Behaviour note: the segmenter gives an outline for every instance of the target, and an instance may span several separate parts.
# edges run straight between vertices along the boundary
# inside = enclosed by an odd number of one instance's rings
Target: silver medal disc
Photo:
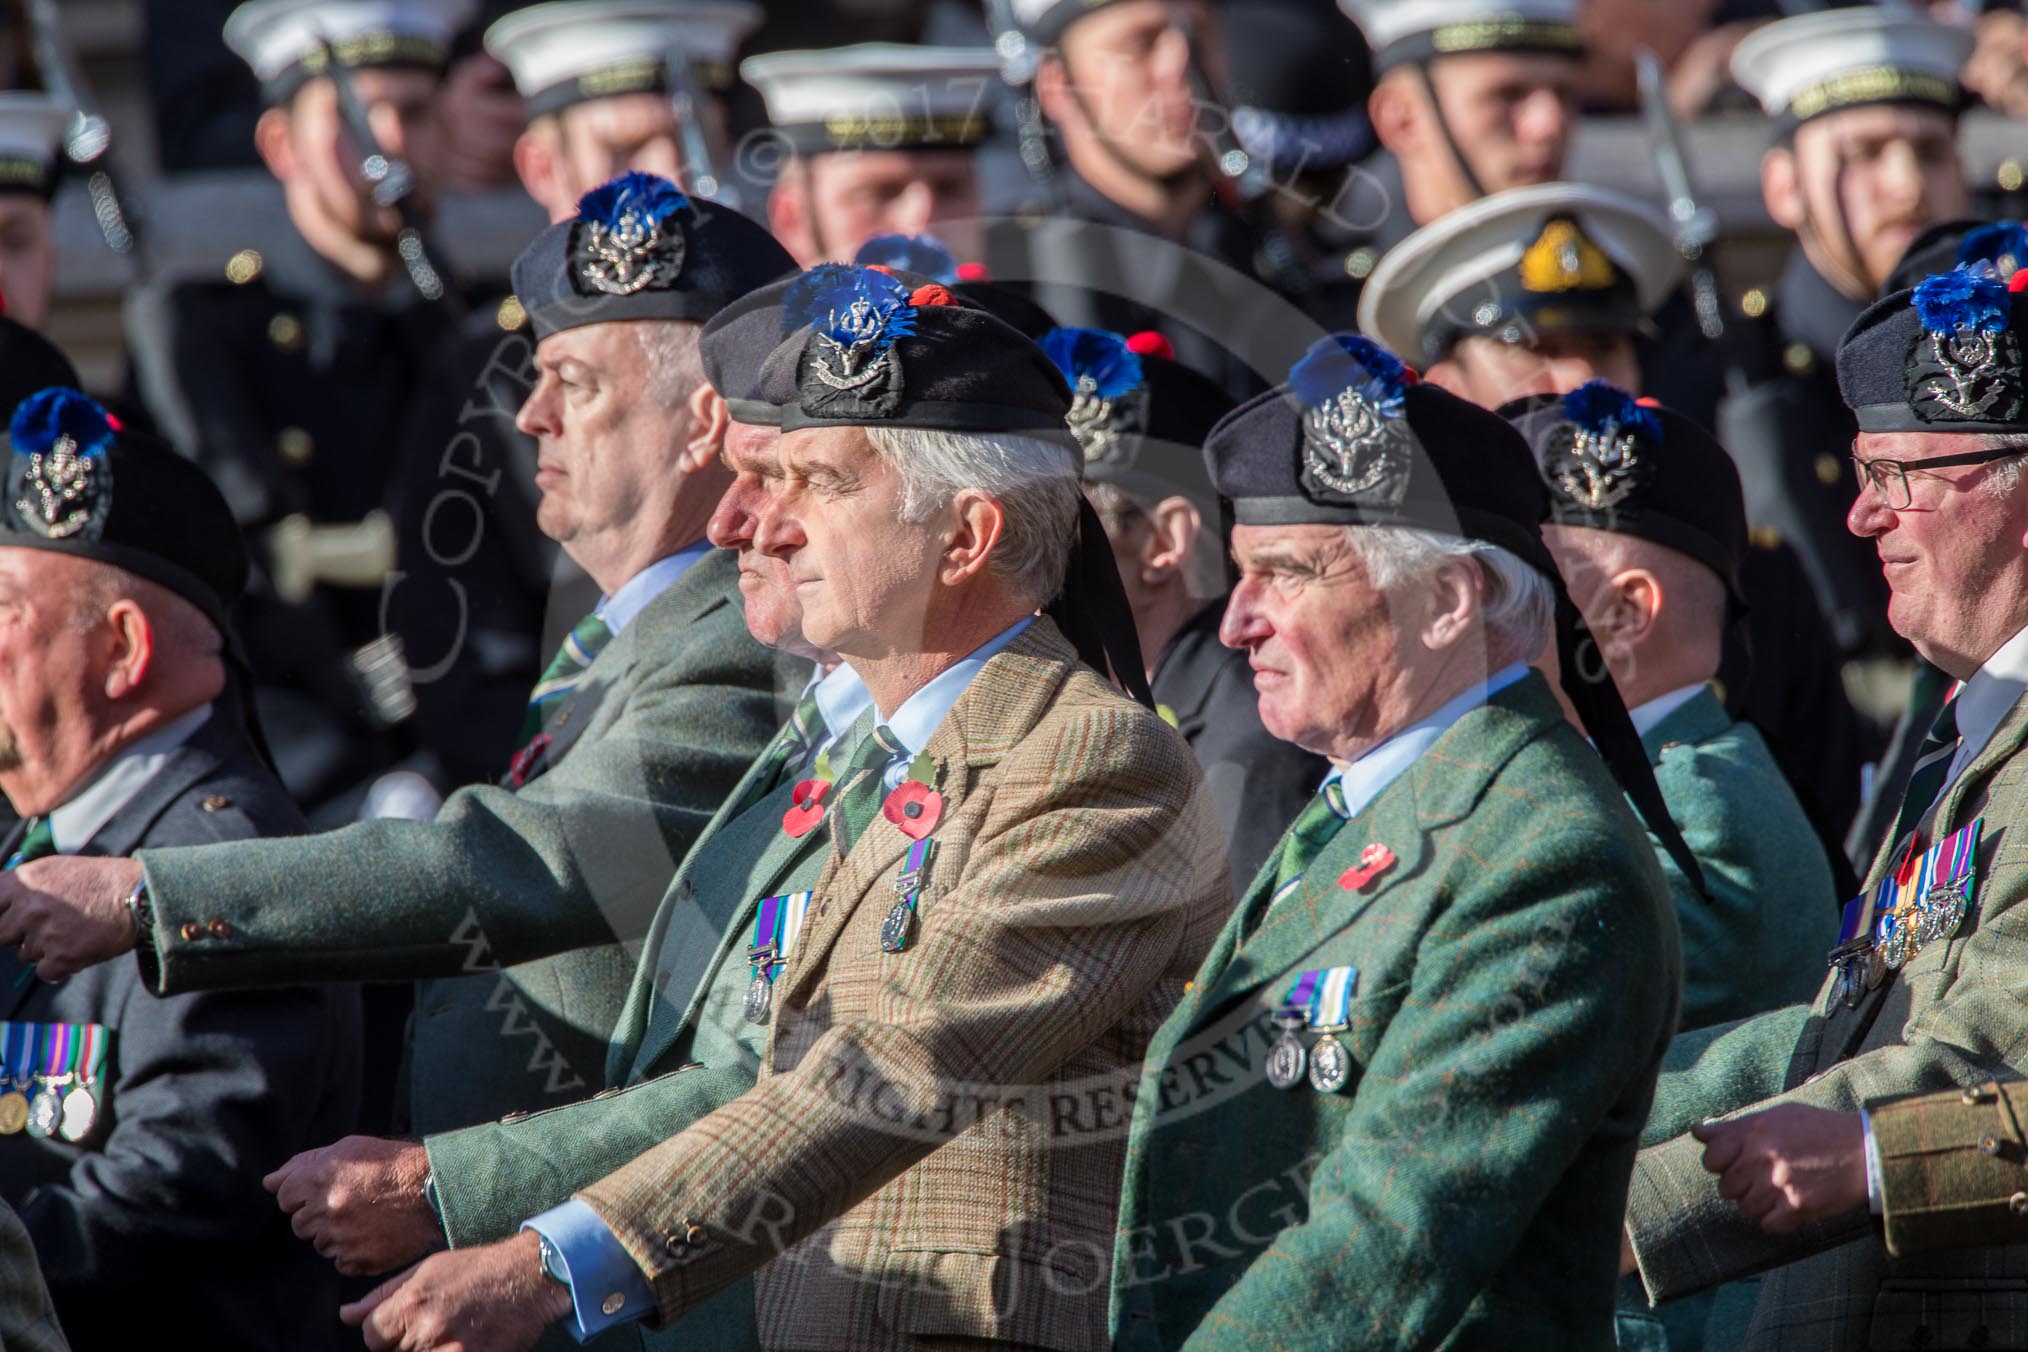
[[[1307,1052],[1291,1030],[1284,1029],[1281,1036],[1271,1047],[1267,1057],[1266,1074],[1269,1084],[1280,1090],[1287,1090],[1301,1082],[1305,1072]]]
[[[747,1022],[762,1026],[768,1022],[771,1008],[772,980],[764,973],[753,977],[744,999],[743,1012]]]
[[[53,1089],[43,1088],[31,1099],[26,1130],[31,1137],[46,1138],[55,1133],[62,1120],[62,1103],[60,1097]]]
[[[1335,1037],[1326,1033],[1310,1051],[1308,1076],[1311,1087],[1321,1093],[1335,1093],[1343,1089],[1349,1080],[1351,1064],[1349,1054]]]
[[[905,900],[897,902],[890,910],[882,923],[880,941],[883,952],[892,954],[904,951],[913,934],[915,917],[914,908]]]
[[[98,1110],[96,1101],[90,1091],[82,1087],[72,1089],[63,1099],[58,1133],[63,1140],[74,1143],[81,1141],[90,1134],[96,1121]]]

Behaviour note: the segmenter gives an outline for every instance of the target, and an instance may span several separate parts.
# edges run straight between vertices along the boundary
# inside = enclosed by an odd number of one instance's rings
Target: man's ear
[[[796,259],[807,266],[814,265],[815,240],[809,225],[811,205],[808,199],[806,169],[802,161],[791,158],[784,163],[768,198],[767,212],[770,231]]]
[[[1612,582],[1612,627],[1619,640],[1630,647],[1645,641],[1659,623],[1665,600],[1663,584],[1657,575],[1644,568],[1629,568],[1616,575]]]
[[[1038,104],[1046,120],[1055,126],[1082,126],[1084,122],[1083,110],[1074,94],[1069,73],[1060,53],[1052,52],[1042,58],[1036,70],[1034,88]]]
[[[269,107],[262,112],[256,122],[254,140],[256,150],[271,175],[279,181],[288,182],[296,175],[298,166],[290,139],[291,121],[289,112],[284,107]]]
[[[979,575],[986,569],[993,554],[1001,548],[1004,539],[1005,515],[1001,505],[985,493],[969,489],[957,493],[951,503],[954,520],[940,567],[940,580],[949,587]]]
[[[1761,162],[1761,181],[1764,204],[1775,224],[1783,230],[1794,231],[1801,227],[1806,215],[1795,152],[1788,146],[1776,146],[1766,151]]]
[[[1432,650],[1450,647],[1468,634],[1480,614],[1485,581],[1480,564],[1470,557],[1449,558],[1438,564],[1424,598],[1425,611],[1421,626],[1424,643]]]
[[[1422,143],[1419,94],[1411,91],[1399,73],[1391,72],[1378,81],[1369,96],[1368,107],[1370,121],[1377,138],[1383,146],[1398,157],[1416,153]]]
[[[513,161],[516,172],[527,194],[553,218],[568,195],[560,174],[562,157],[561,128],[553,119],[545,119],[524,130],[513,145]]]
[[[720,462],[730,421],[728,404],[709,383],[700,382],[686,403],[689,421],[679,463],[683,472],[695,472]]]
[[[110,606],[105,616],[110,653],[104,694],[108,699],[117,700],[131,696],[141,688],[151,667],[155,641],[150,621],[142,607],[130,598],[121,598]]]
[[[1139,567],[1142,583],[1157,586],[1185,569],[1202,526],[1201,512],[1185,498],[1172,496],[1157,503],[1146,515],[1150,526],[1143,542]]]

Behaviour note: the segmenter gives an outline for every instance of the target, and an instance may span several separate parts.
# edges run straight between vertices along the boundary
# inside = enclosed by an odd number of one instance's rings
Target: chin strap
[[[1484,198],[1487,194],[1451,131],[1426,64],[1422,62],[1414,62],[1411,66],[1425,93],[1440,135],[1449,154],[1465,183],[1472,199]]]

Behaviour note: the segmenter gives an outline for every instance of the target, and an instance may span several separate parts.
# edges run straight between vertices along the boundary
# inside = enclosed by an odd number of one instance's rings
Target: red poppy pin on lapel
[[[936,763],[929,755],[923,754],[912,758],[907,776],[883,801],[882,815],[912,840],[921,841],[933,831],[939,822],[944,806],[944,799],[934,786],[937,775]]]
[[[517,789],[525,786],[536,763],[553,741],[552,735],[546,732],[537,735],[513,757],[509,770],[509,779],[512,786]]]
[[[782,821],[785,834],[794,839],[799,839],[813,829],[823,818],[826,808],[825,799],[833,785],[826,779],[810,779],[798,783],[792,792],[792,805],[784,812]]]
[[[1344,872],[1338,880],[1342,889],[1353,891],[1362,891],[1396,864],[1398,858],[1386,845],[1375,842],[1365,847],[1361,854],[1358,864]]]

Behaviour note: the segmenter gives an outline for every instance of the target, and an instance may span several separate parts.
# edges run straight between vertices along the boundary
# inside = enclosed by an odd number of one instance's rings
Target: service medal
[[[911,896],[897,901],[887,914],[881,926],[880,941],[882,951],[889,954],[896,954],[904,951],[913,936],[915,925],[915,912]]]
[[[1310,1050],[1308,1078],[1313,1089],[1320,1093],[1333,1094],[1343,1089],[1350,1079],[1350,1058],[1344,1047],[1335,1037],[1327,1033]]]
[[[1864,984],[1868,991],[1877,990],[1883,985],[1889,972],[1889,968],[1882,950],[1877,946],[1868,952],[1864,977]]]
[[[98,1112],[97,1101],[88,1089],[79,1087],[71,1090],[62,1100],[58,1133],[63,1140],[73,1143],[80,1142],[90,1134],[95,1124]]]
[[[745,996],[743,1007],[744,1016],[748,1022],[757,1025],[765,1025],[769,1020],[772,997],[772,981],[767,974],[763,973],[753,977]]]
[[[30,1102],[26,1124],[26,1130],[29,1136],[44,1140],[54,1134],[61,1123],[63,1112],[61,1099],[53,1087],[44,1087],[36,1093]]]
[[[1931,931],[1930,940],[1955,938],[1970,907],[1963,880],[1955,879],[1933,887],[1925,897]]]
[[[1288,1090],[1302,1081],[1306,1067],[1308,1053],[1294,1031],[1303,1025],[1305,1017],[1301,1010],[1285,1010],[1276,1014],[1275,1021],[1281,1028],[1281,1035],[1269,1050],[1266,1063],[1266,1076],[1270,1085],[1281,1090]]]
[[[0,1095],[0,1135],[14,1135],[22,1131],[29,1118],[29,1106],[27,1097],[19,1091],[10,1091]]]

